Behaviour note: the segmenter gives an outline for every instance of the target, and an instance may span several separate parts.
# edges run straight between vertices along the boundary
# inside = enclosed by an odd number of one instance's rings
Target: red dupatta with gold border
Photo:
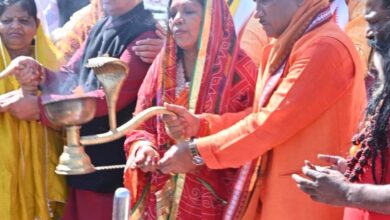
[[[161,105],[165,102],[180,104],[186,106],[195,113],[215,113],[219,114],[240,111],[253,104],[254,92],[257,73],[257,68],[247,55],[239,48],[232,18],[224,0],[209,0],[205,2],[203,25],[200,37],[198,56],[189,92],[182,92],[180,96],[176,96],[177,81],[176,83],[178,54],[177,47],[171,34],[168,32],[166,45],[151,67],[140,89],[135,114],[152,106]],[[247,167],[245,178],[240,177],[241,169],[211,170],[205,167],[195,172],[173,176],[156,173],[145,174],[138,170],[126,170],[125,175],[125,184],[133,193],[133,202],[132,219],[222,219],[228,209],[233,211],[233,216],[237,216],[244,208],[252,189],[251,178],[256,175],[256,160]],[[144,123],[141,130],[134,131],[127,136],[125,146],[131,146],[133,142],[140,140],[147,140],[153,142],[161,155],[175,142],[167,136],[159,117],[155,117]],[[235,201],[232,208],[231,199]]]

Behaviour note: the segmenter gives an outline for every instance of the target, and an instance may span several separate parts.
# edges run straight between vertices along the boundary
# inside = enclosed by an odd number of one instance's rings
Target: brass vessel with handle
[[[85,153],[84,146],[100,144],[110,142],[118,139],[122,137],[128,132],[135,129],[144,121],[156,115],[163,114],[174,114],[168,111],[163,107],[151,107],[138,114],[129,121],[119,127],[116,124],[116,104],[122,85],[126,78],[128,71],[127,65],[122,61],[116,58],[108,57],[98,57],[89,59],[87,66],[93,69],[99,81],[103,87],[106,96],[108,111],[110,130],[105,133],[88,136],[80,136],[80,131],[81,125],[86,123],[93,119],[96,109],[96,97],[74,97],[70,99],[65,99],[49,102],[44,105],[44,109],[48,119],[54,123],[65,127],[66,131],[66,144],[63,152],[60,157],[59,163],[55,172],[64,175],[77,175],[95,172],[100,167],[94,167],[90,160],[89,156]],[[116,167],[123,167],[122,164]]]

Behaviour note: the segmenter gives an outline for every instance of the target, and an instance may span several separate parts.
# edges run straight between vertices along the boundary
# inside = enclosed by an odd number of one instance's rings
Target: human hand
[[[164,107],[169,111],[173,112],[176,115],[163,115],[162,119],[165,125],[165,129],[170,137],[176,140],[180,140],[189,138],[197,136],[200,124],[200,118],[195,115],[191,113],[185,108],[181,106],[177,105],[164,103]]]
[[[133,46],[132,48],[137,56],[139,56],[141,60],[145,62],[146,63],[152,63],[160,51],[164,44],[164,39],[157,38],[155,39],[148,38],[146,39],[140,40],[136,42],[136,46]]]
[[[349,188],[349,184],[343,174],[339,171],[327,168],[315,166],[310,163],[311,162],[306,162],[306,165],[302,169],[303,174],[310,178],[309,179],[295,174],[292,175],[292,179],[296,182],[298,187],[305,193],[309,195],[314,201],[320,202],[332,205],[343,206],[347,205],[347,195]]]
[[[0,78],[2,78],[13,74],[14,75],[18,77],[20,77],[17,75],[21,73],[19,72],[27,68],[30,68],[39,72],[42,72],[40,71],[42,67],[35,59],[27,56],[19,56],[11,61],[9,65],[0,73]]]
[[[196,170],[197,166],[196,165],[192,163],[192,156],[190,152],[188,142],[184,141],[176,145],[171,146],[171,148],[167,151],[165,153],[161,160],[160,159],[158,170],[161,172],[165,174],[176,173],[186,173],[191,171]]]
[[[318,159],[319,159],[325,162],[332,164],[331,167],[333,169],[337,170],[342,173],[345,173],[348,167],[347,166],[347,160],[344,158],[339,156],[331,155],[318,154]]]
[[[137,41],[135,46],[132,48],[136,55],[140,57],[140,59],[146,63],[151,63],[153,62],[155,58],[161,50],[163,48],[166,36],[166,32],[162,26],[157,22],[156,26],[156,30],[155,32],[158,37],[159,38],[155,38],[151,39],[149,38]]]
[[[18,81],[23,92],[23,94],[28,95],[36,95],[38,90],[38,86],[40,83],[43,77],[43,68],[34,69],[31,67],[26,67],[17,74],[15,76]]]
[[[12,103],[14,103],[18,101],[23,95],[22,91],[21,89],[17,89],[4,94],[0,95],[0,112],[4,112],[8,111],[8,110]]]
[[[13,103],[9,103],[7,107],[8,109],[7,111],[13,116],[18,119],[21,120],[25,120],[29,121],[38,120],[40,119],[40,112],[38,102],[38,98],[37,96],[29,95],[22,95],[14,102]]]
[[[131,168],[129,169],[134,169],[138,168],[142,170],[144,172],[155,172],[157,169],[158,162],[160,158],[158,152],[152,147],[147,145],[143,145],[141,146],[140,146],[132,152],[127,161],[126,165],[126,169]]]
[[[38,88],[38,84],[39,84],[43,76],[43,68],[37,61],[30,57],[24,56],[20,56],[11,61],[10,65],[8,65],[6,69],[0,73],[0,78],[5,77],[13,74],[18,81],[25,95],[26,94],[35,94]]]

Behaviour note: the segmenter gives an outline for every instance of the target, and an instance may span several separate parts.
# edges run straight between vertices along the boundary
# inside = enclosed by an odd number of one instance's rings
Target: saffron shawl
[[[59,217],[61,211],[56,208],[57,202],[65,203],[66,188],[64,178],[55,174],[54,170],[63,146],[61,134],[52,130],[35,121],[24,121],[16,119],[8,113],[0,113],[0,156],[0,215],[2,219],[28,220],[35,219],[50,219],[52,215]],[[52,70],[56,70],[61,59],[54,47],[44,34],[40,26],[35,37],[34,57],[47,68]],[[0,80],[0,94],[4,94],[19,88],[19,84],[13,75]],[[4,70],[9,64],[11,60],[5,45],[1,41],[0,46],[0,70]]]
[[[298,10],[293,18],[287,28],[278,39],[272,42],[272,47],[269,53],[267,60],[263,66],[259,70],[262,77],[258,78],[257,86],[262,89],[256,90],[256,95],[255,102],[259,102],[262,93],[266,83],[270,76],[274,75],[284,64],[288,58],[292,49],[294,45],[305,33],[314,20],[320,13],[328,8],[329,4],[327,0],[305,0],[302,6]],[[258,111],[258,103],[255,103],[254,111]]]
[[[161,105],[165,102],[185,105],[195,113],[214,113],[218,114],[240,111],[253,104],[254,90],[257,72],[257,68],[251,60],[239,47],[236,36],[232,17],[224,0],[210,0],[205,2],[203,25],[201,31],[197,61],[188,93],[184,90],[178,97],[175,93],[177,86],[176,82],[178,54],[177,47],[170,32],[168,33],[166,45],[152,65],[140,89],[135,114],[152,106]],[[132,219],[222,219],[227,210],[234,192],[239,201],[234,208],[234,215],[245,206],[251,192],[249,188],[251,178],[255,173],[255,161],[248,171],[248,179],[237,179],[241,169],[211,170],[205,167],[192,173],[171,176],[157,173],[143,173],[139,170],[126,170],[125,175],[125,186],[132,191],[133,199]],[[164,126],[159,117],[155,117],[144,123],[141,130],[134,131],[128,134],[125,145],[128,154],[130,150],[131,144],[140,140],[147,140],[153,142],[161,156],[175,142],[166,135]],[[204,132],[197,135],[201,136],[209,134]]]
[[[104,15],[100,0],[92,0],[91,3],[73,14],[69,21],[62,27],[54,31],[55,44],[59,50],[63,53],[66,63],[70,60],[73,55],[81,46],[87,38],[90,31],[97,21],[101,19]],[[65,35],[61,35],[65,32]]]

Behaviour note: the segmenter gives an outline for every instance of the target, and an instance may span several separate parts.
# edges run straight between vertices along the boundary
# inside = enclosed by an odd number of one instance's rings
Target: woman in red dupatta
[[[170,6],[169,28],[166,45],[152,65],[139,91],[135,114],[153,106],[162,106],[164,102],[177,104],[187,107],[197,113],[217,113],[236,112],[244,109],[252,104],[257,73],[257,68],[248,56],[240,49],[234,29],[233,21],[228,8],[224,0],[172,0]],[[195,172],[187,174],[179,174],[165,175],[158,172],[142,172],[146,171],[154,171],[158,160],[170,146],[176,143],[166,133],[161,117],[155,117],[143,123],[141,128],[128,134],[125,144],[125,149],[131,169],[125,169],[125,186],[132,191],[132,219],[223,219],[229,212],[229,216],[238,217],[244,209],[253,185],[253,178],[256,178],[255,161],[248,163],[244,171],[240,168],[235,169],[211,170],[205,167],[201,167]],[[196,22],[197,17],[192,17],[199,11],[199,34],[195,28],[189,29],[191,33],[187,33],[185,22]],[[140,164],[134,162],[145,149],[153,155]],[[192,36],[197,36],[194,46],[195,50],[190,51],[185,43]],[[200,129],[197,136],[204,136],[209,134],[208,129]],[[189,63],[187,57],[195,53],[194,61]],[[193,67],[192,75],[186,74],[187,67]],[[146,170],[145,165],[154,168]]]

